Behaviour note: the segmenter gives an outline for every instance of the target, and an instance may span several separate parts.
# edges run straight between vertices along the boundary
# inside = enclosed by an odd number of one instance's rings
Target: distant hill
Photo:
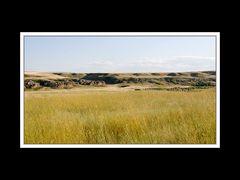
[[[32,88],[50,87],[51,88],[70,88],[81,85],[102,86],[118,84],[126,85],[126,84],[130,85],[132,84],[145,85],[147,84],[163,86],[169,85],[168,86],[174,85],[185,86],[216,86],[216,71],[202,71],[200,72],[175,72],[163,73],[159,72],[153,73],[62,73],[60,72],[56,73],[34,72],[25,72],[25,88],[31,89]]]

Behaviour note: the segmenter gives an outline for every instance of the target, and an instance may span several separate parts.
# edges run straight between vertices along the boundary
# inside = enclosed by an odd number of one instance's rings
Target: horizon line
[[[149,72],[145,71],[141,72],[133,72],[135,71],[129,72],[86,72],[76,71],[78,72],[74,71],[24,71],[24,73],[27,72],[32,72],[47,73],[119,73],[123,74],[126,73],[124,74],[129,73],[181,73],[185,72],[183,73],[196,72],[203,72],[212,71],[216,72],[216,70],[197,70],[199,71],[194,70],[192,71],[161,71]]]

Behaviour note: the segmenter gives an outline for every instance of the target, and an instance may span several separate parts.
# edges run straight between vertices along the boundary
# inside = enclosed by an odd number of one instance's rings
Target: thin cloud
[[[180,59],[195,60],[215,60],[215,57],[211,57],[197,56],[174,56],[174,59]]]
[[[113,60],[115,61],[107,60],[94,60],[93,62],[85,64],[87,66],[100,72],[116,72],[114,71],[121,72],[128,72],[132,71],[139,72],[156,72],[185,71],[190,71],[211,70],[215,70],[215,57],[211,57],[191,56],[173,56],[171,57],[142,57],[132,60],[134,59],[130,59],[127,61],[119,61]]]
[[[187,56],[180,56],[176,57],[176,56],[174,57],[170,57],[166,58],[160,57],[162,58],[146,58],[146,57],[136,61],[135,61],[129,64],[131,65],[138,66],[157,67],[164,67],[168,66],[173,68],[177,66],[183,66],[187,67],[187,65],[190,69],[190,67],[199,66],[199,67],[202,66],[206,67],[207,66],[211,66],[215,64],[214,62],[215,58],[213,57]]]

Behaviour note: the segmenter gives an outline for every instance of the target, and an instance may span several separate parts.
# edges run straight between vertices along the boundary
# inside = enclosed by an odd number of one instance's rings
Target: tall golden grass
[[[216,144],[216,128],[215,89],[207,89],[189,92],[151,91],[104,92],[88,92],[74,93],[68,92],[50,93],[31,93],[25,92],[24,141],[25,144]]]

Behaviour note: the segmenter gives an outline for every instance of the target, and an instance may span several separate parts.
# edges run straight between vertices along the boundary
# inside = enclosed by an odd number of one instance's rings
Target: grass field
[[[45,91],[25,92],[24,143],[27,144],[216,144],[216,129],[215,88],[212,89],[198,90],[188,92],[160,91],[117,91],[113,92],[85,91],[64,90],[44,92]]]

